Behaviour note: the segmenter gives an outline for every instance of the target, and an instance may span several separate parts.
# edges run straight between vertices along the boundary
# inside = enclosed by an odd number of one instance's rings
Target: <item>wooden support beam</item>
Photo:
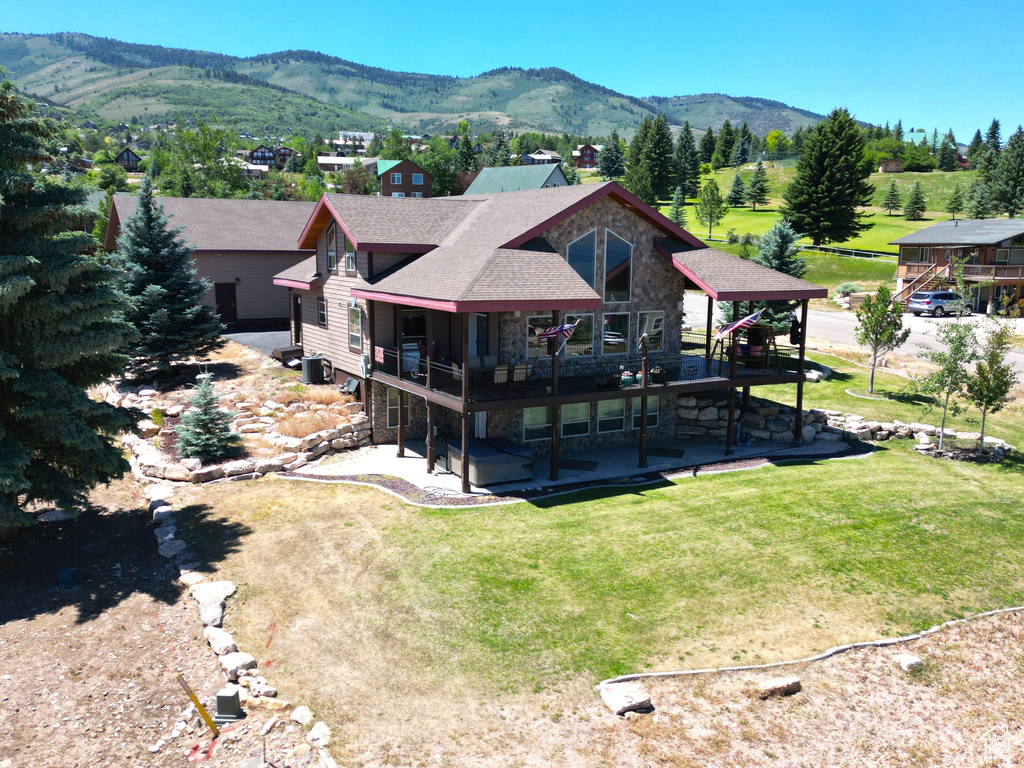
[[[805,367],[805,358],[807,330],[808,299],[802,299],[801,304],[800,335],[797,371],[799,378],[797,382],[796,414],[794,432],[795,441],[798,445],[802,441],[803,419],[803,395]]]
[[[468,448],[469,438],[469,424],[470,414],[464,411],[461,416],[461,453],[460,462],[461,492],[468,495],[471,491],[469,477],[469,465],[470,457]]]
[[[646,392],[648,371],[648,362],[647,349],[645,344],[642,357],[640,374],[641,376],[641,394],[640,398],[641,418],[639,441],[639,468],[646,468],[648,464],[648,399],[645,393]]]
[[[426,456],[428,473],[434,473],[436,461],[435,446],[435,437],[434,433],[435,429],[434,404],[427,400],[426,405]]]
[[[726,455],[730,455],[734,452],[735,444],[735,427],[736,387],[732,385],[729,389],[726,446]],[[731,382],[735,382],[737,375],[737,333],[731,333],[729,340],[729,357],[730,373],[729,378]],[[733,320],[739,320],[740,302],[733,302]]]
[[[553,481],[558,480],[560,417],[560,406],[557,402],[551,405],[551,445],[549,479]],[[552,370],[552,396],[557,397],[559,392],[559,362],[558,351],[560,336],[548,341]],[[559,310],[552,310],[552,325],[559,325],[561,314]]]
[[[705,356],[710,359],[712,348],[712,333],[714,306],[714,299],[709,295],[707,299],[707,325],[705,337],[706,345]]]
[[[462,386],[461,393],[463,410],[461,420],[461,474],[462,492],[466,494],[471,492],[469,477],[469,421],[470,415],[467,410],[467,405],[469,397],[469,370],[468,366],[469,352],[469,329],[470,315],[462,312],[460,316],[462,324],[461,353]]]

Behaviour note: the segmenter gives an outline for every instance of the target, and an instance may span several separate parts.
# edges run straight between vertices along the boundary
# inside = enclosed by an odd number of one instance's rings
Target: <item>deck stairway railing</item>
[[[905,311],[908,306],[910,297],[916,292],[934,288],[949,278],[949,266],[933,263],[918,274],[897,293],[894,300],[900,303]]]

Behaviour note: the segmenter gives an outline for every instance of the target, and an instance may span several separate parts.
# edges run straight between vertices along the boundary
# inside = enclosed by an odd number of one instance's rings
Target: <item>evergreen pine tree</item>
[[[768,195],[770,191],[767,172],[762,161],[759,160],[756,166],[752,177],[746,192],[746,201],[752,204],[752,210],[756,210],[757,205],[766,206],[769,201]]]
[[[122,476],[129,468],[117,440],[119,434],[133,430],[140,413],[92,400],[85,391],[121,371],[126,360],[120,350],[133,331],[124,318],[125,298],[113,289],[117,272],[89,253],[95,243],[89,233],[90,216],[83,208],[85,193],[80,189],[50,182],[28,170],[51,159],[44,146],[51,137],[51,127],[33,116],[33,106],[18,95],[11,81],[0,81],[0,381],[0,536],[35,520],[26,510],[38,504],[54,504],[73,515],[85,508],[89,489]]]
[[[1019,125],[1017,130],[1009,137],[999,156],[990,187],[991,197],[996,208],[1012,218],[1024,209],[1024,129]]]
[[[741,138],[736,141],[733,148],[732,155],[730,159],[730,165],[734,166],[738,166],[746,163],[749,158],[749,154],[750,150],[748,142]]]
[[[622,186],[637,197],[650,205],[654,205],[656,201],[651,182],[650,176],[643,163],[636,163],[628,166],[622,182]]]
[[[711,127],[712,126],[708,126],[704,134],[699,141],[698,146],[699,163],[710,163],[715,151],[716,141],[716,137]]]
[[[223,411],[219,407],[219,398],[215,393],[209,374],[201,374],[189,407],[182,416],[181,423],[176,429],[178,436],[178,451],[183,458],[195,458],[207,463],[238,455],[241,448],[241,435],[231,430],[231,421],[233,414]]]
[[[887,209],[889,217],[896,211],[900,211],[902,207],[902,200],[897,188],[895,180],[892,180],[889,189],[883,202],[883,208]]]
[[[929,147],[930,151],[933,156],[937,155],[939,148],[939,137],[938,132],[936,127],[933,132]]]
[[[978,129],[967,148],[967,161],[973,163],[974,156],[977,152],[984,144],[984,141],[980,129]]]
[[[685,202],[683,194],[682,187],[677,186],[673,195],[668,217],[672,221],[681,227],[685,227],[686,221]]]
[[[987,132],[985,142],[988,147],[997,158],[1001,149],[1000,123],[998,119],[993,119]]]
[[[728,210],[717,183],[714,179],[709,179],[701,190],[694,207],[694,214],[700,223],[708,226],[708,238],[712,236],[712,227],[721,222]]]
[[[298,152],[293,152],[286,161],[284,171],[288,173],[299,173],[302,171],[303,163]]]
[[[721,127],[716,139],[715,152],[721,156],[724,165],[730,160],[736,140],[736,134],[729,121],[726,117]]]
[[[115,188],[111,187],[106,190],[104,195],[100,200],[98,204],[99,215],[96,218],[93,228],[93,236],[102,248],[105,240],[107,227],[109,220],[109,216],[112,205],[113,198],[116,193]]]
[[[947,204],[946,209],[952,215],[954,222],[956,219],[956,215],[964,210],[965,204],[963,193],[959,183],[956,183]]]
[[[505,167],[510,166],[511,154],[507,140],[503,131],[499,131],[496,137],[492,137],[492,142],[487,152],[486,165],[490,167]]]
[[[980,220],[990,218],[992,214],[993,206],[987,185],[983,181],[975,180],[968,187],[965,204],[964,213],[966,218]]]
[[[609,179],[621,177],[625,171],[625,162],[617,130],[613,129],[611,134],[598,155],[598,170],[602,177]]]
[[[456,168],[458,173],[475,173],[478,169],[478,163],[473,144],[468,134],[463,134],[459,142],[456,157]]]
[[[676,155],[679,174],[678,183],[683,189],[684,197],[696,197],[700,187],[699,171],[700,161],[695,141],[688,121],[684,121],[676,146]]]
[[[956,150],[953,144],[947,139],[943,139],[938,154],[938,168],[940,171],[951,172],[957,170],[956,157]]]
[[[896,125],[892,132],[893,138],[902,143],[904,139],[904,133],[901,120],[898,120]]]
[[[926,201],[923,193],[923,189],[920,181],[916,181],[908,198],[903,207],[905,219],[914,221],[921,220],[926,210]]]
[[[797,245],[798,236],[785,220],[775,224],[770,231],[761,237],[758,254],[753,260],[757,264],[796,278],[803,278],[807,269],[806,261],[799,257],[799,249]],[[760,322],[772,326],[776,333],[788,330],[790,313],[796,308],[798,302],[770,301],[759,302],[757,306],[764,309]]]
[[[857,209],[870,203],[873,188],[866,180],[871,170],[863,161],[865,144],[862,132],[846,109],[836,109],[818,125],[804,143],[794,179],[784,194],[785,204],[782,210],[784,216],[796,230],[810,237],[814,245],[845,241],[872,225],[862,222],[863,214]]]
[[[646,150],[646,165],[651,178],[652,189],[657,199],[663,199],[669,195],[675,184],[673,162],[673,144],[670,126],[667,118],[664,114],[660,114],[653,120]]]
[[[366,148],[366,157],[379,157],[382,150],[383,145],[378,135],[375,132],[370,143]]]
[[[646,116],[629,144],[627,162],[627,168],[638,166],[644,162],[647,146],[652,128],[652,120]],[[650,172],[648,167],[646,170],[649,176]]]
[[[740,174],[735,174],[729,191],[726,198],[727,204],[731,207],[740,207],[745,203],[746,197],[746,188]]]
[[[564,175],[569,185],[577,185],[581,183],[581,179],[576,167],[574,159],[572,158],[571,153],[563,158],[562,169]]]
[[[972,170],[978,170],[978,179],[987,185],[992,182],[998,162],[998,157],[987,144],[982,146],[976,154],[972,163]]]
[[[212,307],[201,305],[200,300],[212,286],[209,280],[195,280],[195,267],[190,257],[192,251],[169,225],[161,207],[154,199],[149,178],[144,177],[140,186],[135,212],[123,223],[116,259],[124,274],[123,287],[132,305],[127,315],[138,331],[139,338],[127,348],[131,357],[127,371],[137,375],[152,367],[161,372],[191,357],[200,357],[223,346],[220,322]]]

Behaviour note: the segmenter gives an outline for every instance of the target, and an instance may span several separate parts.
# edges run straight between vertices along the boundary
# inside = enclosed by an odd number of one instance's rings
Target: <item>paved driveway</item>
[[[286,330],[233,332],[223,334],[224,337],[238,343],[258,350],[269,356],[273,349],[288,346],[290,342],[290,332]]]

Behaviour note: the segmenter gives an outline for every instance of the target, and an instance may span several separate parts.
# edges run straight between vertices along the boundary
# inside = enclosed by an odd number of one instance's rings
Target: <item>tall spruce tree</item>
[[[732,156],[733,148],[736,142],[736,133],[732,127],[728,117],[723,122],[716,139],[715,151],[722,159],[724,164],[728,163]]]
[[[1001,127],[998,119],[993,119],[986,134],[985,143],[995,156],[999,155],[1001,148]]]
[[[905,218],[914,221],[921,220],[926,210],[926,203],[921,182],[917,180],[903,208]]]
[[[938,156],[938,168],[940,171],[951,172],[957,170],[956,157],[956,150],[954,145],[949,140],[944,138],[939,149]]]
[[[758,160],[752,177],[746,192],[746,201],[752,204],[752,210],[756,210],[757,205],[766,206],[769,201],[768,195],[770,190],[767,173],[762,161]]]
[[[624,188],[649,205],[655,205],[657,200],[652,187],[650,175],[643,163],[636,163],[628,166],[622,182]]]
[[[700,185],[699,173],[700,161],[692,131],[688,121],[684,121],[681,131],[677,139],[675,153],[677,169],[677,185],[682,187],[683,194],[687,197],[695,197],[699,191]]]
[[[897,188],[896,181],[892,180],[883,203],[882,207],[886,209],[890,217],[894,211],[900,211],[902,208],[902,200]]]
[[[714,132],[709,125],[699,141],[698,146],[698,152],[700,163],[710,163],[715,151],[716,141],[716,137]]]
[[[987,184],[980,180],[975,180],[970,183],[967,191],[964,212],[966,219],[984,220],[993,216],[993,205]]]
[[[652,121],[649,117],[645,117],[628,145],[627,169],[631,167],[637,167],[645,162],[646,153],[652,127]],[[649,167],[647,170],[649,176]]]
[[[492,142],[487,152],[486,165],[490,167],[505,167],[510,165],[511,158],[511,154],[507,140],[503,131],[499,131],[496,137],[492,137]]]
[[[616,129],[614,129],[598,155],[598,170],[602,177],[610,179],[621,177],[625,171],[625,161],[622,150],[619,136]]]
[[[125,220],[115,261],[123,272],[123,287],[132,305],[127,315],[140,335],[128,348],[131,358],[126,371],[137,376],[149,370],[164,371],[192,357],[201,357],[223,346],[220,321],[212,308],[199,302],[212,286],[209,280],[194,280],[196,269],[190,257],[192,251],[179,236],[179,230],[171,229],[161,207],[153,198],[151,185],[147,176],[141,182],[135,212]]]
[[[735,174],[728,193],[726,197],[727,204],[731,207],[740,207],[746,202],[746,187],[739,173]]]
[[[956,215],[964,210],[965,204],[963,192],[959,183],[955,183],[946,207],[947,212],[951,214],[954,221],[956,220]]]
[[[844,241],[872,226],[862,221],[863,215],[857,208],[869,204],[874,188],[866,182],[871,170],[863,161],[865,142],[858,125],[845,108],[835,110],[817,126],[804,143],[794,179],[784,194],[785,204],[781,212],[796,230],[811,238],[814,245]]]
[[[677,186],[674,193],[670,207],[668,217],[673,222],[681,227],[685,227],[686,221],[685,202],[681,186]]]
[[[673,144],[671,132],[667,117],[663,114],[659,114],[652,123],[650,135],[646,148],[646,164],[651,177],[652,189],[657,199],[665,199],[671,192],[675,184],[675,176],[673,164]]]
[[[569,185],[578,185],[582,182],[576,166],[575,161],[572,157],[571,153],[563,158],[562,167],[563,174],[565,177]]]
[[[1017,130],[1009,137],[999,156],[990,188],[992,199],[997,208],[1012,218],[1024,209],[1024,129],[1019,125]]]
[[[804,259],[799,257],[798,236],[785,221],[775,223],[771,230],[760,238],[758,253],[753,259],[755,263],[797,278],[802,278],[806,272],[807,267]],[[755,303],[756,308],[763,310],[760,323],[770,325],[777,334],[787,331],[790,326],[789,315],[796,308],[798,301],[763,301]],[[731,302],[719,302],[718,307],[726,323],[734,320]]]
[[[19,96],[10,80],[0,83],[0,354],[0,537],[35,520],[27,511],[40,504],[54,504],[73,515],[85,508],[89,489],[122,476],[129,468],[117,442],[118,434],[131,431],[141,414],[91,399],[85,391],[121,371],[126,360],[120,350],[133,331],[124,318],[125,298],[115,290],[116,272],[88,253],[95,244],[89,233],[90,215],[83,207],[85,193],[80,189],[49,182],[28,169],[52,159],[45,148],[53,126],[34,117],[32,104]]]
[[[474,146],[468,134],[462,135],[458,145],[456,157],[456,168],[458,173],[475,173],[478,169],[478,163],[477,158],[474,152]]]
[[[977,152],[984,144],[984,141],[980,129],[978,129],[967,148],[967,158],[968,162],[973,162],[974,157]]]

